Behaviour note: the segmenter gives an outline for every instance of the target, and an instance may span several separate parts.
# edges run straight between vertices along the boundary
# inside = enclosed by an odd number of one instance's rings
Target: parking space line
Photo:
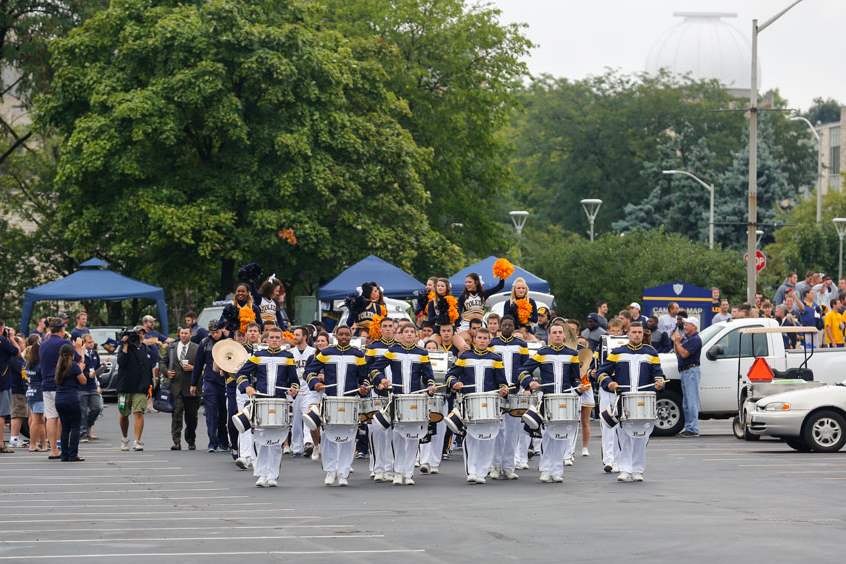
[[[98,522],[105,521],[114,522],[119,521],[123,522],[142,521],[169,521],[182,520],[189,518],[193,521],[210,520],[219,520],[223,518],[222,516],[209,517],[188,517],[182,516],[180,517],[155,517],[123,518],[93,519],[85,519],[75,518],[69,519],[38,519],[22,520],[18,519],[14,520],[1,520],[0,524],[29,523],[60,522]],[[321,519],[317,516],[303,517],[290,516],[292,517],[278,516],[272,517],[277,520],[288,519]],[[227,511],[227,514],[232,513],[232,511]],[[162,513],[172,513],[170,512],[159,512]],[[207,513],[203,511],[200,513]]]
[[[205,480],[203,481],[179,481],[157,482],[101,482],[93,485],[99,486],[112,485],[159,485],[182,484],[193,484],[216,483],[211,480]],[[49,483],[47,484],[24,484],[16,485],[16,487],[38,487],[40,488],[52,486],[61,487],[66,487],[70,484],[56,483]]]
[[[96,502],[107,501],[137,501],[160,500],[174,501],[179,500],[201,500],[224,499],[235,499],[248,498],[251,496],[243,495],[235,496],[198,496],[176,497],[158,497],[126,498],[122,497],[114,498],[93,498],[85,499],[85,501],[92,501]],[[74,501],[70,499],[37,499],[33,500],[27,500],[26,503],[50,503]],[[18,505],[22,502],[19,500],[6,501],[0,500],[0,507],[4,504],[11,504]],[[257,502],[263,505],[264,502]],[[120,506],[125,506],[125,504],[120,504]],[[62,492],[53,492],[57,494]]]
[[[426,549],[373,549],[371,550],[325,550],[303,551],[247,551],[225,552],[188,552],[130,553],[82,554],[38,555],[12,556],[0,556],[0,560],[25,560],[23,561],[54,559],[78,559],[111,558],[125,559],[131,557],[191,557],[206,556],[210,557],[231,556],[293,556],[326,555],[380,554],[400,554],[423,553]]]
[[[188,509],[186,510],[154,511],[129,511],[107,512],[95,512],[91,513],[74,511],[66,512],[32,513],[21,513],[16,511],[15,514],[24,517],[39,516],[62,515],[101,515],[105,516],[118,515],[151,515],[181,513],[194,513],[199,510]],[[267,509],[247,509],[227,511],[227,514],[236,513],[261,513],[283,511],[295,511],[295,509],[289,508],[271,508]],[[202,512],[206,512],[205,508]]]
[[[36,476],[9,476],[12,478],[25,478],[29,480],[54,480],[60,477],[62,481],[67,480],[80,480],[96,478],[125,478],[125,475],[100,475],[50,475],[46,476],[42,475]],[[156,478],[175,477],[186,477],[195,475],[186,473],[187,474],[157,474]]]
[[[385,534],[366,534],[352,533],[350,534],[324,535],[278,535],[231,537],[171,537],[145,538],[85,539],[70,539],[62,540],[58,539],[16,540],[10,541],[0,540],[0,544],[31,544],[54,543],[77,543],[81,542],[92,543],[125,542],[157,542],[180,541],[220,541],[243,540],[265,540],[288,539],[335,539],[342,538],[346,539],[359,538],[384,538]]]
[[[205,532],[216,530],[245,529],[267,529],[271,530],[282,529],[310,529],[333,528],[349,528],[353,526],[348,524],[310,525],[246,525],[242,526],[238,525],[228,525],[216,526],[210,525],[202,527],[141,527],[119,528],[98,528],[97,532],[125,532],[130,531],[134,532],[149,531],[186,531],[197,530]],[[91,533],[91,527],[74,529],[69,528],[53,529],[38,529],[38,533],[62,532],[71,533],[80,532]]]
[[[127,490],[98,490],[93,490],[71,491],[51,492],[51,494],[62,495],[69,495],[114,493],[119,494],[127,493]],[[169,492],[181,492],[220,491],[229,491],[230,488],[179,488],[175,489],[156,489],[154,493]],[[29,496],[35,496],[44,495],[44,492],[39,491],[33,492],[4,492],[0,488],[0,494],[4,496],[18,495]],[[146,490],[132,490],[133,492],[140,493]]]

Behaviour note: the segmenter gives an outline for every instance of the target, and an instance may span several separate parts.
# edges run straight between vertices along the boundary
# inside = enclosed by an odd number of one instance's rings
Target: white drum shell
[[[656,402],[656,392],[630,392],[623,393],[621,402],[623,419],[630,421],[653,421],[657,419]]]
[[[398,394],[394,396],[394,418],[397,423],[425,423],[429,421],[428,396],[423,394]]]
[[[500,421],[501,417],[500,406],[500,395],[496,392],[481,392],[464,395],[463,399],[464,409],[464,419],[467,424],[474,424],[496,422]]]
[[[360,398],[350,397],[332,397],[328,396],[323,399],[321,414],[324,425],[348,425],[357,426],[360,404]]]
[[[545,420],[551,422],[568,422],[579,421],[579,395],[571,393],[559,393],[555,394],[544,394],[542,401],[543,401]]]
[[[263,398],[255,400],[252,412],[253,422],[253,426],[258,429],[272,429],[285,428],[290,426],[289,411],[288,401],[283,398]]]
[[[446,404],[446,399],[445,395],[441,394],[435,394],[429,398],[427,395],[427,410],[429,414],[435,413],[442,415]]]

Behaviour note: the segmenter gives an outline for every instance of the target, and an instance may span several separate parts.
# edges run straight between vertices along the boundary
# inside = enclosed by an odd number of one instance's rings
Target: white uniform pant
[[[616,434],[616,429],[608,426],[602,417],[600,417],[601,438],[602,452],[602,461],[604,465],[614,466],[616,462],[618,449],[618,444]],[[616,394],[599,389],[599,404],[600,412],[603,412],[611,406],[616,399]]]
[[[331,441],[324,435],[321,439],[321,455],[323,470],[326,472],[334,472],[340,477],[347,478],[350,472],[353,460],[355,449],[355,441],[354,437],[345,442],[339,443]]]
[[[419,443],[419,439],[415,438],[406,438],[403,432],[393,428],[392,433],[393,465],[393,472],[406,478],[413,478],[416,457]]]
[[[528,464],[528,449],[532,439],[530,435],[521,429],[522,432],[518,435],[517,443],[515,453],[515,468]]]
[[[566,447],[563,458],[565,459],[569,458],[574,457],[577,447],[580,435],[581,425],[581,421],[579,421],[578,425],[575,429],[570,435],[570,437],[566,442]]]
[[[310,435],[303,425],[303,405],[305,402],[303,393],[298,393],[296,397],[293,399],[291,429],[291,441],[290,445],[294,454],[302,454],[304,447],[304,434],[307,438],[307,442],[311,442]]]
[[[539,467],[540,473],[547,473],[551,475],[563,475],[564,461],[567,452],[571,443],[569,439],[558,440],[552,438],[552,433],[545,427],[542,432],[541,447],[541,453]]]
[[[282,458],[282,443],[287,432],[287,429],[255,429],[253,440],[256,449],[257,455],[254,465],[254,476],[272,480],[278,479]]]
[[[253,438],[253,430],[251,429],[239,434],[238,445],[239,457],[250,463],[250,462],[254,463],[256,459],[256,450],[254,449]],[[236,403],[239,411],[244,407],[248,400],[248,396],[238,391],[236,394]]]
[[[649,438],[648,436],[635,438],[630,436],[623,431],[620,425],[616,425],[616,430],[617,440],[619,444],[619,449],[617,464],[621,472],[634,473],[643,473],[645,470],[646,458],[646,449]]]
[[[392,445],[392,429],[385,429],[380,425],[375,420],[368,425],[369,431],[368,435],[370,444],[370,471],[378,473],[391,472],[394,464],[394,453]]]
[[[514,417],[507,414],[503,416],[499,432],[495,440],[496,448],[493,463],[494,467],[513,471],[516,466],[516,453],[519,439],[521,434],[525,435],[522,428],[522,419],[518,417]]]
[[[420,459],[420,464],[427,464],[432,468],[438,468],[441,463],[446,430],[446,424],[442,421],[436,424],[436,434],[430,437],[430,442],[419,445]]]
[[[466,476],[474,475],[484,477],[487,475],[491,468],[496,447],[496,442],[495,438],[486,440],[474,438],[469,433],[464,436],[463,443]]]

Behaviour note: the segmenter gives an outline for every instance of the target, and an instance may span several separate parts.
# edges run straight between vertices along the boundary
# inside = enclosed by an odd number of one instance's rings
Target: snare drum
[[[498,392],[479,392],[477,393],[467,394],[463,396],[464,419],[467,424],[476,424],[498,422],[501,420],[500,406],[500,397]]]
[[[427,423],[429,419],[428,402],[428,396],[421,394],[397,394],[393,396],[394,406],[394,418],[396,423]]]
[[[428,418],[430,422],[438,423],[442,421],[444,417],[443,413],[446,402],[446,397],[442,394],[435,394],[427,399],[428,409]]]
[[[357,426],[360,403],[360,398],[350,397],[337,397],[327,396],[323,398],[321,413],[322,419],[324,425],[336,425]]]
[[[656,402],[656,392],[629,392],[622,394],[622,418],[631,421],[653,421],[657,419]]]
[[[360,400],[359,415],[359,421],[363,423],[371,421],[376,412],[381,410],[388,405],[390,399],[386,396],[373,396],[375,397],[361,398]]]
[[[255,400],[252,412],[253,422],[253,426],[258,429],[271,429],[286,428],[290,426],[289,411],[288,401],[283,398],[262,398]]]
[[[522,417],[531,406],[537,402],[536,396],[528,394],[512,394],[503,400],[503,411],[514,417]]]
[[[579,415],[579,395],[572,393],[559,393],[555,394],[543,394],[543,403],[545,420],[549,422],[577,422],[580,420]]]

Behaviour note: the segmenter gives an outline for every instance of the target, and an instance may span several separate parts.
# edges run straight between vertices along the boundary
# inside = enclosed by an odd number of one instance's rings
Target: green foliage
[[[556,297],[559,314],[580,319],[595,309],[598,299],[607,300],[612,313],[622,309],[633,300],[640,300],[643,289],[670,282],[681,281],[707,288],[718,287],[724,296],[740,297],[743,292],[744,279],[742,257],[736,252],[717,249],[711,251],[701,242],[694,242],[679,234],[668,234],[661,229],[629,232],[624,235],[606,234],[591,242],[583,237],[553,229],[541,232],[527,228],[527,242],[524,262],[528,270],[548,280]]]
[[[829,98],[815,97],[812,106],[803,114],[812,124],[823,123],[830,123],[840,121],[841,115],[841,103],[835,99]]]
[[[55,127],[65,136],[56,181],[63,196],[57,211],[76,259],[99,254],[124,271],[179,291],[193,287],[208,295],[217,265],[223,269],[222,291],[228,287],[227,267],[252,259],[309,288],[374,250],[402,267],[455,262],[460,252],[430,228],[424,210],[429,197],[421,182],[432,152],[419,147],[399,121],[408,117],[408,107],[388,88],[386,71],[377,60],[354,55],[350,43],[335,31],[319,30],[310,20],[311,12],[295,3],[246,3],[230,0],[189,3],[119,0],[89,20],[67,38],[54,43],[52,54],[56,72],[51,91],[40,99],[40,123]],[[279,235],[285,229],[294,229],[296,243]]]

